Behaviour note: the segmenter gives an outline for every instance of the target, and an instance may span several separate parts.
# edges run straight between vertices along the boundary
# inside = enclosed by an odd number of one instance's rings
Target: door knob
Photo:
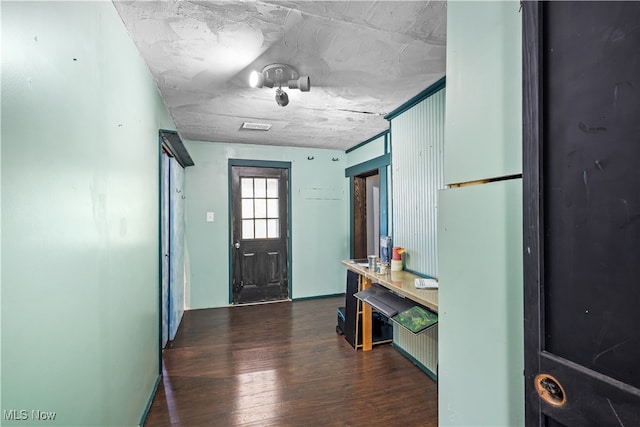
[[[238,249],[240,248],[240,244],[237,240],[234,245],[235,248]]]
[[[538,374],[534,380],[536,389],[541,399],[552,406],[558,407],[563,406],[566,402],[566,395],[562,386],[558,380],[549,374]]]

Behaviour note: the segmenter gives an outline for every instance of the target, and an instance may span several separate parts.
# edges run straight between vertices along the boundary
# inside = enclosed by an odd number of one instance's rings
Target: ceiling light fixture
[[[291,89],[298,89],[303,92],[310,91],[310,80],[308,76],[300,76],[297,70],[292,66],[285,64],[272,64],[263,68],[262,72],[253,71],[250,76],[249,81],[250,86],[257,88],[265,87],[272,88],[277,85],[275,97],[277,104],[283,107],[289,104],[289,100],[287,93],[282,90],[282,85],[286,85]]]

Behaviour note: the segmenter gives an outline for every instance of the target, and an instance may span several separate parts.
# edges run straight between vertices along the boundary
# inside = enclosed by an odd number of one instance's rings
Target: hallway
[[[404,426],[437,426],[437,387],[434,381],[388,344],[376,347],[370,352],[355,351],[335,332],[337,307],[344,304],[344,297],[328,298],[250,306],[187,311],[172,347],[164,351],[164,375],[146,420],[145,427],[174,426]]]

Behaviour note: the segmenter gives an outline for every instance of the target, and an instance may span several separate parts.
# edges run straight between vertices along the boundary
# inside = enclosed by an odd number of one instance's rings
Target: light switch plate
[[[214,222],[214,212],[207,212],[206,219],[207,222]]]

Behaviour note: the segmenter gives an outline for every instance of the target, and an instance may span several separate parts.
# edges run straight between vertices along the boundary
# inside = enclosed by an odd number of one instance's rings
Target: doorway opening
[[[175,337],[184,312],[185,300],[186,271],[185,256],[185,168],[194,165],[193,161],[179,136],[175,131],[165,130],[159,130],[160,153],[160,263],[161,267],[160,282],[160,338],[161,350],[170,346]]]
[[[353,258],[358,259],[365,258],[369,255],[374,255],[379,256],[380,228],[380,175],[378,169],[374,169],[353,177],[353,235],[352,240],[353,254]]]
[[[291,295],[290,282],[290,230],[289,226],[290,204],[289,179],[290,163],[229,160],[230,208],[230,302],[235,305],[260,303],[289,300]]]
[[[390,168],[391,155],[387,152],[381,156],[345,169],[345,177],[349,178],[350,194],[350,259],[363,259],[370,255],[380,256],[380,238],[390,234],[390,198],[388,193],[390,186],[391,173]]]

